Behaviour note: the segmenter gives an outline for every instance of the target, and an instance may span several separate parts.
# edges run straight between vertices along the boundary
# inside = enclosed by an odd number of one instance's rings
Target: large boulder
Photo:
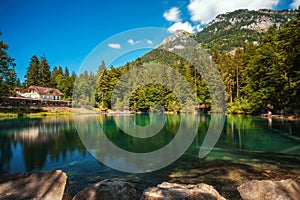
[[[299,200],[300,198],[300,180],[296,180],[294,181],[289,179],[287,180],[276,181],[266,180],[254,180],[246,183],[238,187],[238,190],[243,200],[275,200],[273,199],[280,200]]]
[[[56,200],[65,200],[70,199],[69,192],[67,176],[65,173],[60,170],[55,170],[57,171],[43,172],[24,173],[12,174],[5,174],[0,176],[0,199],[10,200],[14,200],[16,199],[20,200],[31,199]]]
[[[146,189],[143,193],[142,200],[182,200],[180,199],[189,200],[225,200],[225,198],[220,195],[212,186],[206,184],[200,183],[202,184],[192,185],[179,184],[173,183],[164,182],[161,184],[157,185],[157,187],[153,187]]]
[[[78,192],[73,198],[73,200],[135,200],[138,198],[136,192],[136,191],[133,186],[133,185],[127,182],[116,182],[109,180],[103,180],[86,188],[82,191]]]

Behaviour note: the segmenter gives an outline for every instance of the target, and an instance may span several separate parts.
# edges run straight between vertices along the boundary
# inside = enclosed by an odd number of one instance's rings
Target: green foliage
[[[122,67],[106,69],[99,80],[96,92],[96,99],[98,107],[103,108],[111,108],[111,101],[112,93],[114,89],[124,97],[129,97],[129,109],[133,111],[140,111],[144,112],[157,110],[155,105],[161,105],[165,110],[170,112],[189,111],[194,111],[193,103],[186,90],[186,86],[182,85],[183,81],[178,79],[178,76],[174,75],[170,69],[166,71],[162,70],[156,71],[157,67],[154,66],[169,66],[181,74],[188,82],[197,95],[198,100],[200,104],[205,104],[209,105],[211,102],[206,85],[199,72],[190,64],[181,57],[171,52],[160,49],[155,49],[133,62],[129,63]],[[121,82],[120,87],[116,89],[116,84],[120,81],[120,76],[127,74],[132,78],[136,76],[135,74],[130,75],[130,73],[134,73],[134,69],[144,68],[142,67],[149,67],[147,74],[139,76],[138,80],[129,80]],[[142,82],[153,82],[152,78],[159,80],[166,80],[165,83],[173,83],[165,86],[157,84],[149,84],[143,85]],[[119,109],[124,108],[124,104],[123,99],[117,99],[115,103],[115,109]],[[174,91],[183,96],[182,102],[188,106],[181,107]],[[134,91],[129,89],[137,87],[135,85],[141,86]],[[132,94],[126,94],[127,88],[130,92],[134,92]],[[190,35],[189,37],[194,37],[194,35]]]
[[[295,108],[299,106],[300,72],[299,61],[300,41],[299,37],[300,33],[299,28],[300,24],[299,15],[298,18],[286,24],[282,29],[278,31],[271,27],[261,40],[260,45],[249,49],[245,55],[243,65],[245,69],[244,80],[244,86],[242,90],[244,96],[250,103],[252,107],[252,112],[258,112],[261,108],[265,107],[269,104],[273,105],[275,109],[280,110],[289,107],[293,107]]]
[[[57,71],[57,67],[54,72],[54,70],[53,69],[52,75],[50,79],[52,80],[52,86],[55,88],[59,89],[64,95],[63,94],[63,99],[67,100],[71,100],[72,99],[72,95],[74,84],[76,77],[76,76],[75,72],[73,72],[71,77],[69,74],[68,66],[67,68],[66,66],[64,72],[62,75],[62,70],[60,66]]]
[[[40,81],[40,62],[37,56],[35,56],[35,55],[31,57],[29,67],[27,68],[27,72],[25,76],[26,80],[26,85],[28,86],[35,85],[39,85]]]
[[[266,29],[266,23],[271,23],[277,26],[281,26],[285,23],[292,19],[296,19],[296,13],[292,11],[281,11],[261,10],[257,11],[241,10],[236,10],[236,11],[224,14],[217,16],[215,20],[208,24],[207,27],[196,35],[197,40],[208,52],[212,53],[215,51],[224,52],[234,50],[234,49],[249,45],[253,42],[258,42],[263,35]]]
[[[96,78],[100,78],[99,79],[97,82],[96,95],[95,93],[96,102],[98,103],[98,107],[105,108],[111,108],[111,99],[112,93],[120,77],[121,77],[122,71],[120,68],[116,68],[112,67],[111,68],[107,70],[104,61],[102,61],[102,63],[100,67],[99,68],[98,72],[101,72],[102,76]]]
[[[0,98],[4,96],[7,96],[11,94],[14,88],[16,81],[16,73],[14,69],[15,66],[14,59],[8,55],[6,51],[8,50],[8,45],[6,44],[1,40],[0,41]],[[0,31],[0,35],[1,37],[1,33]]]
[[[26,87],[33,85],[46,87],[50,87],[58,89],[63,93],[63,97],[61,97],[65,100],[71,100],[72,98],[72,93],[74,84],[76,77],[76,75],[74,71],[70,77],[68,66],[64,68],[64,73],[62,67],[57,67],[55,66],[51,72],[50,68],[50,64],[49,66],[46,56],[42,56],[40,60],[39,60],[37,56],[32,56],[31,59],[29,67],[27,68],[27,72],[25,76],[26,80]]]
[[[265,109],[268,105],[272,105],[275,111],[284,109],[293,110],[300,108],[299,98],[300,94],[300,69],[299,65],[300,61],[299,57],[300,43],[299,37],[300,33],[299,28],[299,14],[297,18],[291,21],[278,30],[274,27],[270,27],[263,37],[259,40],[258,45],[251,45],[241,46],[233,51],[220,53],[215,51],[212,57],[219,68],[224,83],[225,89],[228,113],[258,113]],[[271,11],[263,11],[268,13]],[[284,14],[284,10],[283,12],[278,14]],[[236,34],[240,33],[237,30]],[[288,13],[285,17],[289,16]]]
[[[50,67],[47,60],[45,56],[42,56],[41,59],[40,64],[41,62],[41,67],[40,71],[41,75],[40,75],[41,77],[40,78],[39,85],[45,87],[50,87],[50,78],[51,76]]]
[[[56,88],[57,87],[56,78],[58,75],[63,75],[63,71],[61,66],[57,67],[58,66],[55,66],[52,71],[51,74],[50,81],[50,85],[52,88]]]
[[[28,69],[27,67],[27,72],[25,76],[26,80],[26,83],[27,87],[34,85],[39,86],[47,87],[51,87],[51,74],[50,67],[48,63],[47,58],[44,56],[41,57],[41,59],[37,59],[39,58],[35,55],[31,57],[30,63]]]
[[[72,95],[73,104],[77,106],[83,106],[89,108],[91,108],[95,106],[95,95],[94,95],[97,85],[97,78],[99,77],[97,73],[96,74],[92,72],[88,73],[89,72],[85,71],[81,74],[80,74],[78,78],[76,78],[74,85],[74,89]]]
[[[161,105],[166,111],[177,112],[185,110],[190,111],[194,103],[180,80],[170,71],[162,71],[158,73],[149,69],[148,74],[156,74],[156,79],[172,80],[172,85],[149,84],[150,76],[142,76],[137,80],[122,80],[121,77],[143,67],[159,65],[171,67],[184,77],[196,94],[199,107],[204,108],[210,108],[214,96],[210,95],[208,88],[217,91],[216,84],[217,74],[213,72],[211,60],[190,50],[188,42],[196,40],[212,54],[212,59],[216,64],[223,80],[228,113],[240,113],[249,114],[258,113],[268,105],[272,105],[275,110],[285,109],[291,112],[300,109],[300,14],[296,15],[294,11],[279,11],[261,10],[257,11],[237,10],[237,11],[220,15],[202,31],[196,35],[183,32],[157,48],[132,62],[118,68],[111,66],[107,68],[103,60],[96,73],[85,71],[77,78],[74,71],[70,77],[69,68],[54,67],[50,75],[50,67],[45,56],[39,60],[36,56],[32,57],[26,75],[26,85],[39,85],[57,88],[63,92],[65,99],[71,99],[73,94],[74,105],[95,106],[102,108],[111,108],[113,92],[120,94],[114,103],[116,109],[121,110],[125,107],[124,98],[129,99],[129,109],[133,111],[156,111],[161,109],[155,105]],[[6,54],[7,47],[1,40],[1,57],[0,86],[3,87],[9,83],[15,82],[14,63]],[[277,26],[270,26],[267,32],[263,26],[257,29],[252,26],[264,20],[269,21]],[[199,72],[192,63],[200,63],[202,67]],[[182,46],[181,53],[176,52],[175,46]],[[182,94],[183,99],[177,99],[175,92]],[[186,106],[180,107],[180,101],[184,101]],[[190,58],[191,64],[182,58]],[[203,74],[207,77],[208,83],[204,81]],[[135,88],[135,91],[128,91],[127,88]],[[76,78],[75,91],[72,90]],[[5,69],[7,79],[3,78]],[[11,90],[6,88],[0,91]],[[144,80],[146,84],[141,84]]]
[[[249,114],[253,113],[253,106],[247,99],[243,98],[239,99],[235,100],[237,101],[232,102],[228,102],[226,106],[227,106],[227,113],[232,114]]]

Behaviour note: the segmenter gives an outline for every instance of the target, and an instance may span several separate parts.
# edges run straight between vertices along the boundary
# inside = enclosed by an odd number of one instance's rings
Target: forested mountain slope
[[[212,53],[216,50],[220,52],[225,51],[230,51],[235,49],[249,44],[253,42],[258,42],[267,30],[272,26],[278,29],[291,20],[296,18],[296,11],[291,11],[285,10],[279,11],[267,10],[262,10],[255,11],[251,10],[238,10],[231,12],[219,15],[202,30],[196,36],[197,41],[201,44],[211,53]]]

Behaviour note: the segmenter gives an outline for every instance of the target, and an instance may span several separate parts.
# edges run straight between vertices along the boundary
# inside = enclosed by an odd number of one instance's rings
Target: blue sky
[[[256,9],[261,8],[284,9],[289,9],[299,4],[299,0],[255,0],[225,0],[221,1],[217,0],[149,0],[141,1],[133,0],[129,1],[69,0],[60,1],[56,0],[0,0],[0,31],[3,33],[0,39],[9,45],[9,55],[15,59],[17,73],[19,78],[23,81],[26,69],[29,65],[30,58],[34,55],[40,56],[45,55],[51,67],[58,66],[68,66],[70,70],[78,71],[81,64],[89,53],[98,45],[109,38],[124,31],[137,28],[148,27],[156,27],[165,28],[171,31],[178,29],[184,29],[191,32],[196,32],[217,15],[222,12],[231,11],[237,8],[245,8]],[[140,41],[134,38],[125,39],[127,43],[134,45],[142,41],[148,42],[150,48],[154,48],[156,44],[152,40],[145,35]],[[110,43],[106,48],[122,49],[121,40],[114,43]],[[133,53],[125,58],[131,60],[146,50],[144,50],[139,53]]]

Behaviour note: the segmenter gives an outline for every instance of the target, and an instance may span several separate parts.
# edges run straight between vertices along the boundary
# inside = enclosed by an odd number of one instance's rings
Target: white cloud
[[[153,41],[148,39],[147,41],[147,45],[148,44],[152,45],[153,43]]]
[[[163,17],[168,21],[173,22],[177,22],[181,21],[180,14],[180,10],[176,7],[171,8],[170,10],[166,11],[163,13]]]
[[[297,9],[298,8],[300,4],[300,0],[294,0],[293,3],[290,4],[290,7],[293,9]]]
[[[202,28],[200,24],[199,24],[195,26],[196,31],[199,32],[203,30],[203,26]]]
[[[134,45],[135,43],[133,39],[129,39],[128,42],[129,44]]]
[[[193,33],[195,28],[188,22],[177,22],[175,23],[168,28],[168,31],[172,32],[176,32],[176,30],[183,30],[188,32]]]
[[[121,47],[121,45],[117,43],[111,43],[107,45],[111,48],[118,49],[122,48]]]
[[[137,40],[139,41],[134,41],[132,38],[128,40],[128,43],[132,45],[134,45],[140,43],[142,41]]]
[[[190,0],[188,7],[191,16],[191,20],[195,22],[199,22],[203,24],[205,24],[209,22],[215,18],[218,14],[229,12],[239,9],[243,9],[256,10],[265,8],[266,9],[271,9],[278,5],[279,1],[280,0],[221,0],[223,1],[217,0]],[[299,0],[294,0],[295,3],[295,1],[299,2]]]
[[[180,16],[181,11],[176,7],[172,7],[171,9],[165,12],[164,13],[163,15],[167,21],[174,22],[168,29],[169,32],[173,33],[177,31],[178,30],[183,30],[188,32],[193,33],[196,31],[198,32],[203,29],[199,24],[194,26],[189,22],[183,22]]]

